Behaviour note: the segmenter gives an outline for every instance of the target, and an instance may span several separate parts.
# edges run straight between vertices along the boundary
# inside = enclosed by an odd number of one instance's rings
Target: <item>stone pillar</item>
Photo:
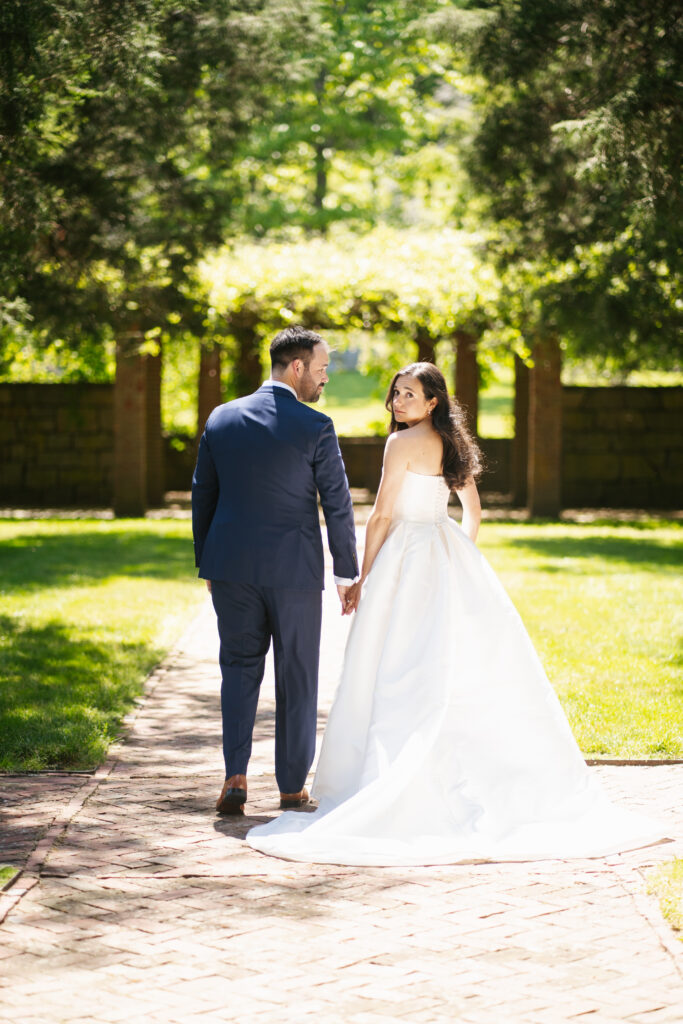
[[[529,427],[529,369],[521,358],[515,354],[514,359],[515,380],[514,403],[514,436],[512,450],[512,477],[511,484],[513,503],[517,506],[524,507],[527,502],[528,431]]]
[[[147,502],[152,507],[158,507],[163,504],[165,489],[164,466],[164,453],[162,433],[161,401],[162,357],[161,351],[156,355],[146,356],[147,378],[147,401],[146,405],[147,439]]]
[[[243,396],[251,393],[259,388],[263,380],[263,368],[260,355],[260,341],[256,326],[257,321],[247,315],[232,318],[231,331],[237,343],[237,352],[233,369],[233,388],[238,396]]]
[[[473,435],[477,435],[478,415],[479,372],[477,360],[477,338],[465,331],[457,330],[454,334],[456,347],[455,384],[455,395],[458,402],[465,411],[469,429]]]
[[[536,343],[533,352],[534,365],[530,374],[529,405],[528,494],[527,499],[529,512],[533,516],[554,517],[559,514],[561,507],[561,451],[562,417],[561,354],[558,338],[550,336]]]
[[[435,340],[428,329],[420,325],[416,330],[414,339],[417,346],[417,361],[435,363]]]
[[[200,437],[202,433],[208,417],[215,407],[221,404],[222,400],[221,387],[221,349],[217,346],[209,347],[203,344],[200,348],[200,360],[198,386],[198,417],[197,432]]]
[[[140,334],[132,334],[118,339],[116,353],[116,373],[114,393],[114,509],[116,516],[143,516],[147,506],[147,373],[146,356],[140,354],[140,346],[143,339]]]

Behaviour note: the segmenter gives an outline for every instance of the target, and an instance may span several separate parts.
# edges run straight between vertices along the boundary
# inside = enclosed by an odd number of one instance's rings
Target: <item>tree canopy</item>
[[[194,308],[184,288],[196,259],[211,245],[221,244],[229,224],[235,189],[231,174],[237,143],[266,105],[266,82],[290,80],[297,64],[286,58],[310,26],[307,0],[145,0],[7,0],[0,9],[0,183],[4,200],[0,225],[0,264],[6,300],[12,301],[16,320],[23,312],[75,339],[156,327],[168,317],[192,319]]]
[[[441,341],[451,341],[458,330],[478,335],[495,320],[497,305],[498,278],[492,266],[482,262],[476,251],[481,239],[467,233],[446,228],[440,231],[408,230],[381,226],[361,237],[348,231],[335,231],[331,238],[314,237],[298,242],[270,243],[246,240],[216,252],[200,264],[199,273],[210,313],[206,333],[223,336],[234,365],[240,366],[240,349],[246,342],[264,362],[267,343],[274,332],[294,321],[318,330],[364,332],[363,358],[366,368],[383,368],[416,356],[415,344],[431,350]]]
[[[0,359],[11,364],[24,343],[68,348],[59,365],[76,374],[79,359],[92,376],[108,373],[112,338],[132,333],[149,341],[182,333],[205,339],[248,328],[254,302],[260,324],[279,325],[290,316],[375,329],[380,322],[393,336],[442,337],[453,314],[523,352],[539,331],[563,336],[577,355],[609,355],[623,364],[673,365],[681,310],[674,272],[679,251],[681,129],[676,61],[679,26],[676,8],[661,0],[382,0],[6,0],[0,7],[0,269]],[[258,261],[272,276],[260,275],[252,296],[248,279]],[[223,291],[205,275],[218,266],[226,279]],[[470,185],[463,186],[462,163],[469,169]],[[328,242],[305,237],[326,230]],[[227,296],[236,287],[240,309]]]
[[[680,298],[676,290],[675,269],[680,250],[680,171],[683,142],[680,114],[680,11],[665,0],[559,0],[499,0],[449,12],[452,39],[469,50],[470,67],[486,84],[474,94],[479,121],[467,159],[470,172],[483,196],[485,211],[499,226],[498,265],[512,269],[507,292],[521,291],[523,307],[517,323],[558,331],[572,340],[575,351],[613,353],[626,362],[646,359],[665,364],[679,356]],[[513,300],[504,307],[508,316],[515,312]]]
[[[341,220],[365,231],[380,219],[399,223],[421,218],[435,199],[441,215],[450,218],[458,207],[463,185],[456,149],[467,123],[468,106],[461,92],[462,76],[449,47],[434,37],[429,18],[442,7],[445,0],[317,0],[317,31],[309,37],[302,51],[302,74],[293,87],[281,88],[273,83],[271,108],[246,141],[238,170],[241,188],[242,224],[244,231],[261,236],[283,228],[301,227],[325,231],[330,224]]]

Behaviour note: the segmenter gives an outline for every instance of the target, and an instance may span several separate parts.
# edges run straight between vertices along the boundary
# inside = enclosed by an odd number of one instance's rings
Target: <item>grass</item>
[[[683,758],[683,573],[683,528],[676,522],[648,521],[636,524],[483,524],[480,545],[517,606],[565,709],[579,746],[586,755],[619,758]]]
[[[496,371],[496,379],[492,380],[490,384],[480,390],[479,399],[478,430],[480,436],[486,438],[512,438],[514,434],[514,418],[513,414],[514,392],[514,372],[512,367],[504,366],[497,366]]]
[[[143,680],[192,616],[204,593],[193,571],[189,521],[57,521],[0,521],[0,770],[13,771],[53,768],[86,769],[100,762],[142,686]],[[562,701],[579,744],[586,755],[631,758],[683,757],[683,692],[681,638],[683,619],[683,529],[679,523],[654,520],[634,524],[484,523],[480,544],[517,606]]]
[[[0,769],[11,772],[52,768],[89,769],[101,762],[150,670],[161,658],[198,607],[204,592],[195,577],[188,521],[54,521],[0,521]]]
[[[384,406],[384,401],[388,380],[375,375],[365,375],[355,372],[337,370],[331,376],[318,407],[333,419],[337,433],[342,436],[362,436],[370,434],[386,434],[390,417]],[[512,372],[500,372],[498,379],[480,393],[479,432],[483,437],[511,437],[513,433],[512,405],[514,384]]]
[[[0,889],[2,888],[18,873],[18,869],[9,865],[0,865]]]
[[[321,399],[317,407],[333,419],[337,433],[342,436],[361,436],[375,433],[386,434],[390,416],[384,406],[387,383],[375,375],[363,375],[358,372],[337,370],[332,374]]]
[[[683,858],[662,865],[648,875],[648,893],[658,896],[662,914],[676,932],[683,933]],[[683,943],[683,934],[678,934],[677,938]]]

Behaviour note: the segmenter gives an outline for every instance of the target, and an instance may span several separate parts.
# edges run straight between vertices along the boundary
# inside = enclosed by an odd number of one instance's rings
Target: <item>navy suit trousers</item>
[[[276,712],[275,731],[275,773],[280,792],[295,793],[302,789],[314,757],[316,739],[319,654],[323,594],[318,590],[278,588],[215,579],[212,583],[212,600],[217,616],[220,641],[221,697],[225,777],[247,773],[260,688],[264,672],[265,660],[272,637],[274,649]]]

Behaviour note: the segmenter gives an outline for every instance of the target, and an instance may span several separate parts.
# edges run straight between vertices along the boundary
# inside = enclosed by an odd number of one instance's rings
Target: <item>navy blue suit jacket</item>
[[[301,589],[322,589],[324,572],[323,549],[317,502],[319,492],[336,576],[353,579],[358,573],[353,510],[342,458],[331,418],[301,402],[287,389],[267,382],[253,394],[217,407],[210,416],[200,443],[192,490],[192,508],[195,560],[201,578]]]

